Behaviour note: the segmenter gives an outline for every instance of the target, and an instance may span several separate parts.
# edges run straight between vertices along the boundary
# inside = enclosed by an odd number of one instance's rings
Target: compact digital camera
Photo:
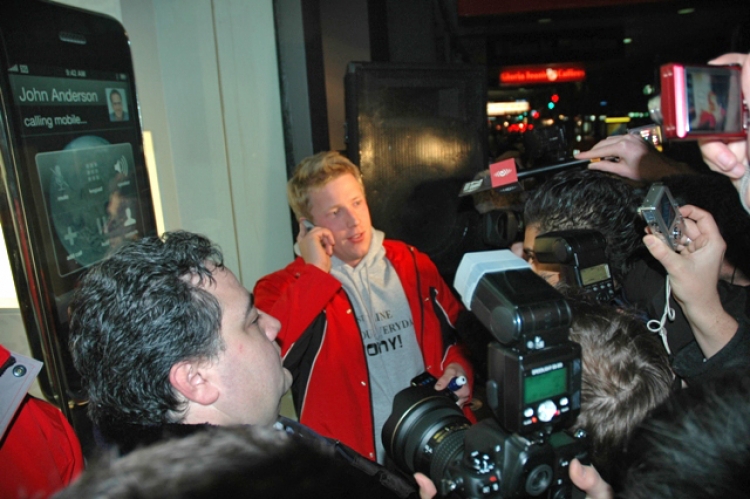
[[[723,139],[744,138],[748,121],[748,110],[744,103],[741,88],[741,68],[737,66],[707,66],[670,63],[660,67],[661,95],[653,98],[649,103],[649,109],[652,119],[661,125],[663,134],[667,139],[678,140],[693,140],[711,138]]]
[[[683,218],[679,210],[679,206],[675,201],[667,187],[661,183],[654,183],[650,188],[641,206],[638,208],[638,212],[648,225],[654,235],[661,237],[675,251],[682,240]]]
[[[572,317],[570,307],[558,292],[533,272],[527,263],[507,250],[467,253],[458,268],[454,284],[464,303],[492,333],[495,339],[488,347],[489,373],[487,385],[487,403],[496,417],[471,425],[453,399],[427,386],[413,386],[398,393],[394,400],[393,411],[383,427],[382,438],[386,453],[402,469],[411,473],[419,471],[431,478],[442,497],[452,492],[467,498],[541,497],[559,499],[571,497],[573,488],[567,473],[572,458],[586,459],[589,441],[583,432],[571,433],[565,430],[579,414],[581,401],[581,346],[566,339]],[[530,298],[537,291],[543,291],[541,300]],[[510,325],[513,332],[505,332]]]

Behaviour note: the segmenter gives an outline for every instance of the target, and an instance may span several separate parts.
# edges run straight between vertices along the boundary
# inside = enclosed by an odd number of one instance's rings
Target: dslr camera
[[[454,284],[467,308],[474,313],[495,339],[488,346],[487,402],[495,417],[471,425],[453,399],[427,386],[413,386],[400,391],[394,399],[393,410],[383,428],[382,439],[386,452],[399,468],[409,473],[422,472],[434,482],[441,497],[453,493],[466,498],[500,498],[537,497],[560,499],[571,497],[573,488],[568,475],[569,464],[573,458],[586,459],[589,443],[584,432],[572,433],[565,430],[579,416],[581,401],[581,347],[567,338],[572,315],[571,309],[560,293],[533,272],[527,262],[507,250],[466,253],[459,266]]]

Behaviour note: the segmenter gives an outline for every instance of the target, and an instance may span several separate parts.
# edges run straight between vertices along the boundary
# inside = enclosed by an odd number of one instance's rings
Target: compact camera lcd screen
[[[660,207],[660,211],[662,218],[667,226],[670,229],[676,217],[676,213],[674,208],[669,198],[666,194],[663,194],[659,201]]]
[[[608,264],[605,263],[591,267],[580,269],[580,275],[583,286],[587,286],[591,284],[603,281],[609,279],[611,276]]]
[[[742,104],[739,100],[740,92],[740,81],[739,72],[723,70],[723,68],[685,67],[685,79],[689,128],[690,132],[730,132],[737,133],[743,131],[742,114]]]
[[[524,405],[529,403],[558,396],[567,392],[568,371],[566,366],[561,368],[553,370],[546,373],[534,376],[527,376],[524,380]]]

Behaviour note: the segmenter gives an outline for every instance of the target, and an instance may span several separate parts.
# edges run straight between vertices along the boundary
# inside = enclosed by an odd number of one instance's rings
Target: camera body
[[[488,346],[489,375],[487,385],[487,402],[498,421],[506,430],[526,434],[543,430],[550,425],[561,429],[573,423],[580,412],[581,400],[581,346],[568,340],[560,344],[524,354],[495,342]]]
[[[682,238],[683,218],[679,210],[679,206],[672,196],[667,186],[660,183],[654,183],[650,188],[642,204],[638,209],[638,212],[651,229],[652,233],[664,239],[671,248],[675,251]]]
[[[453,399],[421,383],[398,392],[394,400],[393,411],[383,427],[382,438],[388,456],[402,469],[412,473],[419,471],[430,477],[443,497],[452,492],[467,498],[543,497],[553,499],[570,498],[573,488],[568,476],[568,467],[573,458],[586,459],[588,450],[588,440],[584,432],[571,433],[562,429],[572,424],[580,412],[581,374],[581,353],[579,345],[566,339],[572,317],[569,305],[558,292],[532,271],[528,264],[507,250],[466,253],[458,269],[454,285],[464,302],[496,339],[488,346],[489,372],[487,387],[487,402],[496,417],[471,425]]]
[[[737,66],[708,66],[671,63],[660,67],[661,96],[649,103],[650,112],[653,119],[661,124],[664,137],[674,140],[693,140],[710,138],[721,139],[729,139],[744,138],[747,125],[748,113],[743,101],[741,86],[741,68]]]
[[[559,499],[572,496],[572,484],[569,477],[569,465],[573,458],[582,457],[582,449],[586,449],[587,439],[582,433],[575,435],[564,432],[553,433],[547,440],[529,438],[517,433],[510,433],[490,418],[468,428],[464,436],[464,454],[461,460],[455,462],[446,469],[445,477],[435,484],[441,496],[457,490],[465,497],[499,497],[503,498],[522,497],[533,497]]]
[[[427,386],[411,386],[395,395],[393,413],[384,425],[382,435],[386,451],[399,468],[413,472],[420,471],[432,479],[442,497],[454,492],[465,498],[499,498],[530,497],[560,499],[571,497],[573,487],[569,477],[569,465],[573,458],[586,459],[588,446],[588,436],[582,431],[574,433],[563,431],[545,435],[534,432],[527,435],[509,432],[494,419],[486,419],[472,426],[452,398]]]
[[[586,229],[569,230],[549,232],[536,237],[534,245],[535,258],[541,263],[559,264],[561,281],[571,287],[579,288],[587,295],[601,303],[607,303],[614,299],[615,290],[614,283],[606,254],[606,240],[600,232]]]

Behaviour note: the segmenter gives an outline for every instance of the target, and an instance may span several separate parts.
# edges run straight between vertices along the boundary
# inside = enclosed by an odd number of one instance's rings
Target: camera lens
[[[453,400],[444,394],[428,387],[410,387],[398,393],[394,399],[393,411],[384,425],[382,433],[383,444],[387,454],[401,469],[424,473],[437,484],[444,475],[447,467],[462,456],[464,433],[471,424]]]
[[[509,248],[514,242],[523,240],[524,232],[524,227],[523,212],[509,209],[502,209],[488,212],[483,215],[481,220],[483,241],[486,245],[499,248]]]

